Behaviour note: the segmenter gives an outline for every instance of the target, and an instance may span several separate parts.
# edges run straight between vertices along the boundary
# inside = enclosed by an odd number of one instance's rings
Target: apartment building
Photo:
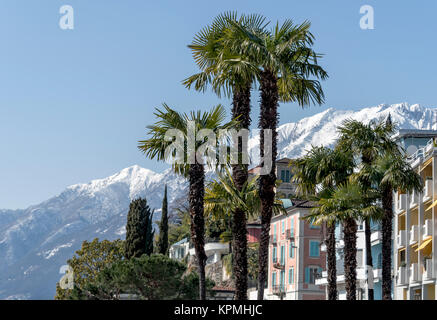
[[[310,210],[313,206],[313,203],[309,201],[293,200],[286,199],[283,206],[287,209],[287,214],[278,215],[272,218],[269,250],[268,281],[268,286],[265,293],[267,299],[276,300],[280,299],[291,300],[325,300],[325,294],[324,287],[316,284],[316,280],[321,274],[325,267],[326,260],[325,253],[320,250],[321,240],[321,236],[320,227],[312,225],[301,218],[309,214]]]
[[[400,189],[395,193],[394,226],[396,240],[394,242],[394,256],[395,300],[436,300],[437,292],[436,282],[437,266],[436,246],[437,224],[436,214],[437,206],[437,150],[436,146],[437,130],[400,130],[395,138],[398,142],[407,152],[411,166],[419,173],[423,180],[425,187],[422,193],[413,192],[409,194]]]

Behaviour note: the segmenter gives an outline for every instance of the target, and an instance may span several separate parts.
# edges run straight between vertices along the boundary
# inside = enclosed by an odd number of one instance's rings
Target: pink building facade
[[[325,252],[320,251],[321,239],[320,227],[313,226],[301,218],[309,214],[312,204],[310,201],[306,201],[292,200],[292,206],[287,209],[287,214],[283,214],[273,217],[271,222],[269,252],[268,283],[266,298],[274,300],[278,299],[291,300],[325,300],[325,288],[315,284],[316,278],[320,277],[325,268],[326,262]]]

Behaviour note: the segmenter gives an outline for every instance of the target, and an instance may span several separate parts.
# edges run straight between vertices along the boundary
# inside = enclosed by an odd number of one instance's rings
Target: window
[[[277,261],[277,256],[276,247],[273,247],[272,255],[272,259],[273,263],[276,263]]]
[[[283,288],[285,287],[285,272],[283,269],[280,273],[280,287]]]
[[[294,284],[294,269],[292,266],[289,270],[289,284]]]
[[[275,286],[276,286],[276,272],[273,272],[272,275],[272,287]]]
[[[310,240],[310,251],[309,253],[310,257],[320,257],[320,241]]]
[[[285,233],[285,221],[282,221],[282,226],[281,224],[282,229],[282,233]]]
[[[290,181],[290,171],[288,170],[281,170],[281,178],[282,182],[289,183]]]
[[[283,245],[281,245],[280,260],[280,264],[283,265],[285,264],[285,246]]]
[[[316,266],[305,267],[305,283],[311,284],[315,284],[315,280],[319,277],[321,276],[322,270],[320,267]]]
[[[294,237],[294,219],[292,218],[290,218],[290,233],[291,237]]]
[[[290,258],[294,258],[294,242],[292,241],[290,241],[289,248],[289,256]]]

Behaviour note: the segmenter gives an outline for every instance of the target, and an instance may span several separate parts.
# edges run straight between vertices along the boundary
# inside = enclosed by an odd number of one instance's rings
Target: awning
[[[427,211],[431,209],[432,208],[437,205],[437,200],[433,202],[425,211]]]
[[[419,171],[420,172],[422,172],[428,165],[432,163],[433,158],[432,157],[426,161],[421,167]]]
[[[427,248],[432,242],[432,238],[431,236],[429,237],[425,240],[422,243],[415,251],[418,252],[419,250],[423,250]]]

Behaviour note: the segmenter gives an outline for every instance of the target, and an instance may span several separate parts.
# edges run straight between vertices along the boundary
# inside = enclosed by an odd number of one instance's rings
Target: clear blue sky
[[[437,21],[435,17],[437,5],[434,1],[389,1],[351,0],[259,1],[255,0],[221,1],[67,0],[34,1],[2,0],[0,6],[0,208],[23,208],[46,199],[60,192],[68,185],[107,176],[135,163],[159,171],[166,166],[145,159],[136,147],[138,140],[145,137],[145,126],[153,121],[153,108],[165,102],[183,111],[200,108],[205,109],[220,102],[229,107],[229,100],[219,100],[211,93],[203,94],[185,90],[180,81],[197,70],[186,45],[190,43],[194,34],[211,21],[215,15],[228,10],[236,10],[240,13],[260,13],[273,21],[293,18],[297,23],[309,18],[316,38],[316,49],[326,55],[321,62],[331,76],[324,86],[327,99],[324,106],[301,110],[295,105],[280,105],[281,123],[292,122],[330,107],[353,109],[384,103],[410,102],[436,106],[435,76],[437,69],[435,61]],[[61,30],[58,25],[60,6],[70,4],[75,10],[75,30]],[[374,5],[375,13],[375,30],[360,30],[360,7],[366,4]],[[259,96],[253,92],[253,119],[256,126]]]

